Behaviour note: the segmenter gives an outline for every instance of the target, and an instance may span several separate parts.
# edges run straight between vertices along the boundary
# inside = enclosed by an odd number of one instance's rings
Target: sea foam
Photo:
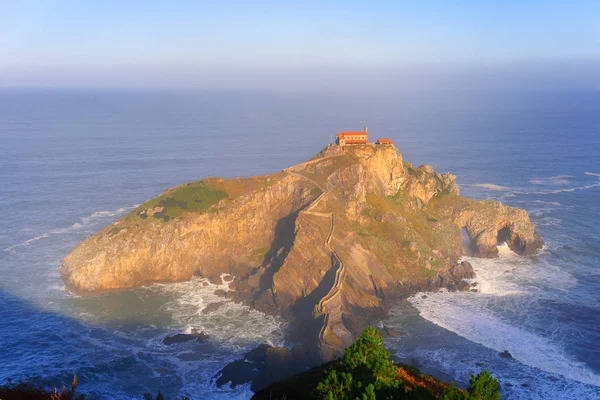
[[[89,228],[101,223],[105,223],[106,221],[122,215],[138,206],[138,205],[127,207],[122,207],[113,211],[101,211],[95,212],[87,216],[81,217],[80,220],[67,227],[56,228],[26,240],[20,243],[9,246],[4,249],[5,252],[10,252],[21,247],[28,246],[33,243],[42,239],[48,238],[53,235],[59,235],[66,234],[85,228]]]
[[[528,303],[533,303],[538,300],[541,294],[546,295],[552,290],[560,298],[562,292],[576,284],[576,279],[556,268],[518,256],[511,252],[507,245],[501,245],[499,249],[500,259],[486,260],[464,257],[472,264],[477,275],[473,281],[478,292],[454,293],[443,291],[422,296],[418,294],[408,299],[418,310],[422,317],[473,342],[499,352],[508,350],[516,360],[523,364],[549,373],[563,376],[574,381],[596,386],[600,386],[600,376],[572,357],[567,351],[568,343],[562,343],[560,332],[555,335],[545,336],[533,330],[533,324],[528,322],[527,311]]]

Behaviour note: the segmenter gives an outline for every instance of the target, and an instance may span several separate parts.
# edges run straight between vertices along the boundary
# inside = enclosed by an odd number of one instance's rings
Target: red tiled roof
[[[338,137],[349,135],[369,135],[365,132],[341,132],[336,135]]]
[[[393,144],[393,142],[391,140],[383,138],[381,138],[377,140],[377,143],[384,144]]]

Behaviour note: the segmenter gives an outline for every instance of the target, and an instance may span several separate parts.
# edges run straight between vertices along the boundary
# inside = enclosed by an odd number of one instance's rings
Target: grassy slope
[[[448,262],[446,257],[440,254],[433,254],[432,250],[452,247],[460,232],[452,223],[438,223],[443,220],[437,213],[435,200],[425,209],[413,208],[406,205],[411,201],[400,194],[383,198],[370,192],[367,196],[368,207],[362,210],[362,215],[368,218],[368,223],[362,225],[357,223],[352,225],[352,230],[359,235],[364,246],[377,256],[384,264],[390,273],[398,279],[423,279],[434,275],[436,268]],[[400,223],[388,221],[380,216],[390,214],[397,218],[405,221]],[[430,269],[425,268],[425,262],[429,262]],[[441,198],[457,196],[441,196]]]

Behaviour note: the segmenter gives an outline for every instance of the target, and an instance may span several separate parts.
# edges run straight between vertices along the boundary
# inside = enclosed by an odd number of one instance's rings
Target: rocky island
[[[271,175],[227,180],[211,178],[185,184],[168,190],[82,242],[65,258],[61,271],[66,287],[79,294],[88,295],[132,288],[154,282],[182,281],[198,275],[220,282],[222,274],[234,276],[227,296],[264,312],[281,315],[290,321],[289,341],[302,343],[302,350],[271,356],[304,358],[303,364],[314,364],[338,357],[346,346],[352,343],[367,325],[384,318],[391,301],[419,291],[446,287],[452,290],[468,290],[469,284],[462,279],[474,277],[471,265],[459,261],[463,253],[462,230],[468,234],[471,254],[481,257],[498,257],[498,242],[506,242],[514,252],[523,255],[533,254],[543,244],[526,212],[491,200],[477,201],[461,197],[453,175],[436,173],[430,165],[415,167],[406,161],[390,141],[341,146],[329,145],[310,160]]]

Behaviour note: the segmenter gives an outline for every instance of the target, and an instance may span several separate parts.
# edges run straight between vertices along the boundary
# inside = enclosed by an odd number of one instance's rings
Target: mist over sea
[[[528,211],[546,245],[541,254],[523,259],[502,246],[499,260],[468,259],[475,268],[478,293],[423,293],[397,304],[387,322],[407,335],[386,341],[394,356],[438,377],[466,384],[470,375],[486,367],[500,382],[504,399],[600,399],[600,92],[520,92],[516,91],[421,93],[346,92],[342,93],[234,91],[16,90],[2,89],[0,95],[0,380],[38,377],[50,385],[68,384],[76,372],[81,390],[103,399],[132,399],[160,389],[166,396],[187,395],[194,399],[246,399],[252,396],[248,386],[216,388],[210,380],[224,365],[261,342],[284,346],[285,321],[229,302],[210,314],[202,311],[208,304],[224,300],[213,293],[225,285],[203,285],[203,279],[169,285],[159,284],[130,291],[87,298],[72,295],[64,288],[59,271],[62,258],[80,241],[171,186],[210,176],[231,177],[270,174],[314,156],[338,130],[359,130],[368,124],[370,136],[392,139],[407,161],[455,174],[463,196],[497,200]],[[204,330],[212,338],[204,344],[189,342],[165,347],[163,337],[193,328]],[[513,355],[512,360],[498,356],[505,349]]]

